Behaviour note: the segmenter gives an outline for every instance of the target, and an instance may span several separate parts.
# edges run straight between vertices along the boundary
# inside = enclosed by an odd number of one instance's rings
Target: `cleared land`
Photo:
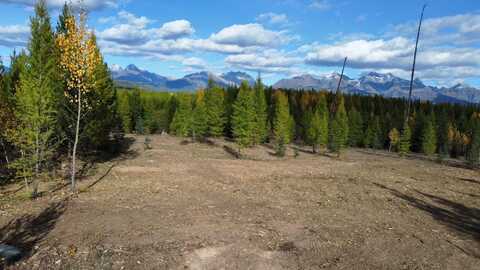
[[[0,241],[11,243],[28,251],[30,255],[11,269],[479,269],[480,261],[480,176],[478,172],[417,159],[404,159],[382,152],[377,153],[351,150],[341,159],[312,154],[301,148],[297,158],[290,148],[288,157],[280,159],[272,155],[273,150],[264,146],[244,151],[248,159],[237,160],[231,153],[232,143],[218,140],[210,144],[189,143],[167,136],[153,136],[151,150],[143,150],[143,137],[132,138],[130,150],[119,158],[98,165],[95,173],[81,181],[82,192],[75,198],[65,199],[66,189],[46,194],[35,202],[5,200],[0,207]]]

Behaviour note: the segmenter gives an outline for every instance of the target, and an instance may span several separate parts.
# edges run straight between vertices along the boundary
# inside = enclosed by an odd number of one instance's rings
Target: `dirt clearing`
[[[217,140],[212,144],[186,143],[170,136],[153,136],[151,150],[143,150],[143,137],[137,137],[128,156],[98,165],[97,173],[80,183],[84,191],[77,198],[63,199],[62,191],[47,195],[38,200],[4,204],[0,210],[0,240],[21,247],[30,256],[9,268],[16,269],[480,269],[480,175],[476,171],[446,166],[427,161],[351,150],[341,159],[312,154],[302,148],[295,159],[292,149],[286,158],[280,159],[272,155],[273,150],[264,146],[245,150],[246,160],[238,160],[232,154],[233,143]]]

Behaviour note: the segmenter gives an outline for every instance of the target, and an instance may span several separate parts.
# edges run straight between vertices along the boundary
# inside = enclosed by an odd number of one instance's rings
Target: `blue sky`
[[[203,70],[219,73],[231,70],[247,71],[253,75],[260,71],[267,83],[273,83],[278,79],[306,73],[318,75],[339,71],[343,56],[349,56],[349,67],[346,72],[352,78],[368,71],[389,72],[407,79],[411,65],[416,26],[423,1],[417,0],[400,1],[306,0],[271,0],[239,1],[227,0],[199,1],[195,0],[159,1],[135,0],[84,0],[82,4],[89,9],[89,27],[95,30],[102,50],[108,63],[123,66],[133,63],[141,68],[171,77],[180,77],[188,73]],[[480,87],[480,2],[476,0],[458,0],[453,4],[451,0],[430,1],[427,8],[418,61],[418,77],[429,83],[439,85],[451,85],[462,81]],[[28,39],[28,17],[32,15],[32,0],[0,0],[0,54],[6,63],[13,48],[24,47]],[[47,0],[54,22],[64,0]]]

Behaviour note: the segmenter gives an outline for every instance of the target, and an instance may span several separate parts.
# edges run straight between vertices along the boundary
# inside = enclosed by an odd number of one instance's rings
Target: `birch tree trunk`
[[[79,89],[78,94],[78,105],[76,127],[75,134],[75,138],[73,147],[72,158],[72,164],[71,173],[72,171],[71,180],[71,188],[73,193],[77,192],[76,191],[76,152],[78,144],[79,136],[80,121],[81,113],[81,92]]]

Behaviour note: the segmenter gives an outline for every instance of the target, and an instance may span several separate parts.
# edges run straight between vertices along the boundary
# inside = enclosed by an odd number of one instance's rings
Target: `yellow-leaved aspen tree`
[[[60,51],[60,63],[61,67],[64,71],[66,83],[66,90],[65,95],[68,101],[75,105],[76,109],[75,138],[71,158],[71,184],[72,192],[76,192],[76,185],[75,181],[76,171],[76,158],[82,114],[91,107],[88,100],[81,98],[94,88],[95,84],[94,71],[96,66],[102,61],[94,39],[93,33],[88,31],[86,25],[87,14],[82,11],[78,21],[72,16],[65,19],[66,32],[58,34],[56,41],[58,47]]]

